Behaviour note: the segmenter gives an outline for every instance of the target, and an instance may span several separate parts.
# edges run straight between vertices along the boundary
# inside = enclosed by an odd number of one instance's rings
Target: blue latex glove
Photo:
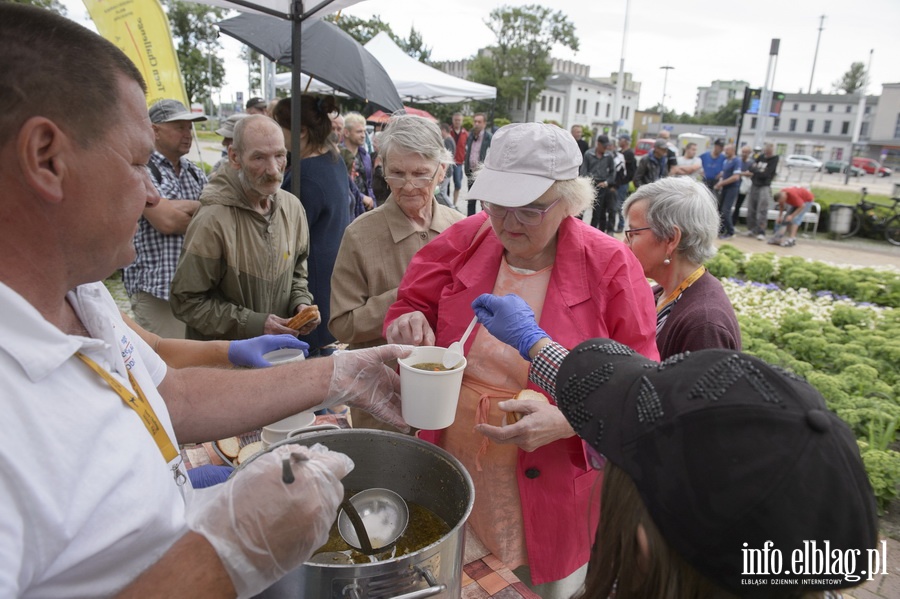
[[[235,366],[262,368],[273,365],[262,357],[265,353],[286,348],[303,350],[305,356],[308,356],[309,345],[290,334],[282,334],[280,335],[264,335],[248,339],[231,341],[228,350],[228,359]]]
[[[502,297],[490,294],[483,294],[472,302],[472,307],[480,323],[496,338],[517,349],[523,358],[530,361],[529,350],[538,340],[551,337],[537,325],[533,311],[527,303],[517,295],[511,294]]]

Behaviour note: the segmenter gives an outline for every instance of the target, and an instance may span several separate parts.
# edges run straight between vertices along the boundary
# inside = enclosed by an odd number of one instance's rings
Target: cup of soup
[[[446,428],[454,422],[463,375],[467,363],[465,357],[452,368],[448,369],[443,366],[442,361],[446,348],[427,346],[414,348],[410,356],[398,360],[400,372],[401,396],[401,409],[403,418],[409,425],[420,429],[435,430]]]

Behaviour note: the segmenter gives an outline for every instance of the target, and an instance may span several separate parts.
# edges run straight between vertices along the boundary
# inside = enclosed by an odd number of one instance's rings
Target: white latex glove
[[[310,448],[296,445],[282,446],[260,456],[224,483],[203,493],[190,504],[187,519],[188,527],[206,538],[214,548],[229,575],[240,598],[251,597],[261,592],[308,559],[316,549],[325,543],[345,492],[340,480],[353,469],[353,461],[344,454],[330,451],[320,443]],[[289,485],[282,481],[283,458],[290,458],[295,481]]]
[[[376,347],[349,351],[338,351],[333,354],[333,372],[326,400],[321,407],[326,408],[336,405],[345,404],[365,410],[377,419],[392,425],[405,432],[410,429],[402,418],[400,404],[400,383],[398,374],[383,363],[410,355],[412,347],[399,345],[385,345]]]

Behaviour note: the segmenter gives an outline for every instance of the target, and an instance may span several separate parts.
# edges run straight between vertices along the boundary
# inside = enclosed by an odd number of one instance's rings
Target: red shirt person
[[[770,244],[786,247],[795,246],[798,229],[805,215],[809,210],[815,198],[809,189],[798,187],[788,187],[775,194],[774,198],[779,208],[779,214],[774,235],[769,241]],[[784,227],[787,227],[788,235],[785,240],[784,236]]]

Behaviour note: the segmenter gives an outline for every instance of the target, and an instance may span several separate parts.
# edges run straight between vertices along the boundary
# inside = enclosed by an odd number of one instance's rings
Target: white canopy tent
[[[363,46],[380,62],[391,78],[401,98],[406,102],[425,103],[454,103],[472,100],[492,100],[496,98],[496,88],[455,77],[425,64],[408,55],[396,45],[385,32],[380,32]],[[275,76],[276,86],[282,88],[291,87],[291,73],[282,73]],[[331,88],[314,80],[309,91],[323,92]],[[305,89],[307,80],[304,75],[303,83]]]

